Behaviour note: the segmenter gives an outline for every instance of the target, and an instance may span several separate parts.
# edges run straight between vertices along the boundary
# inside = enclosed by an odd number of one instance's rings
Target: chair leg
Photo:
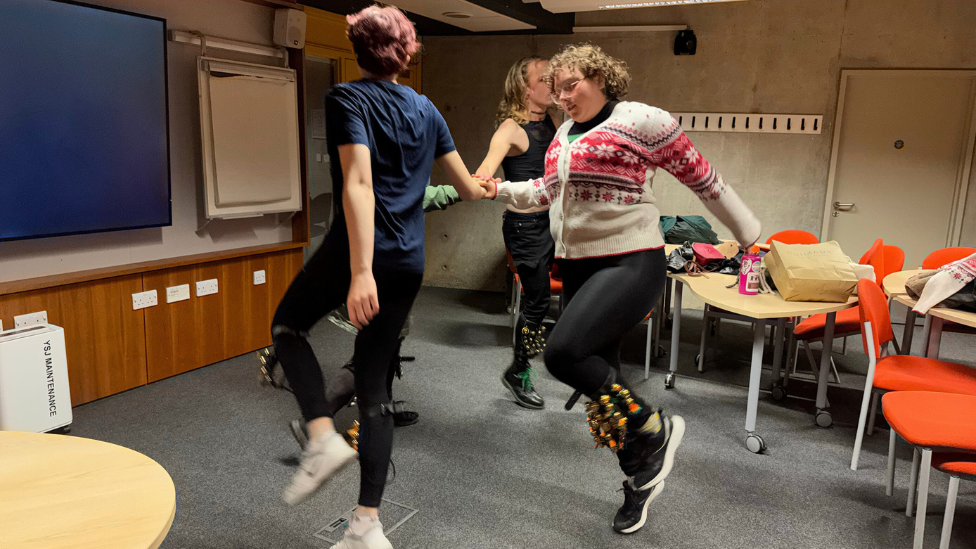
[[[874,361],[869,362],[869,369],[866,378],[859,418],[850,469],[856,471],[857,469],[860,452],[863,440],[865,424],[869,403],[873,390]]]
[[[910,518],[914,515],[915,496],[918,479],[920,460],[921,456],[919,451],[916,447],[913,452],[913,457],[912,468],[910,474],[910,478],[908,494],[906,505],[906,516]]]
[[[927,500],[931,467],[932,450],[927,449],[922,449],[921,466],[919,473],[918,490],[918,498],[917,502],[915,532],[913,549],[923,549],[923,542],[926,516],[927,506]]]
[[[835,362],[833,356],[830,357],[831,372],[834,377],[835,383],[840,384],[841,382],[839,375],[839,371],[838,370]]]
[[[959,477],[950,476],[946,507],[945,512],[941,536],[940,549],[949,549],[949,545],[958,489],[959,481]]]
[[[887,474],[886,491],[886,495],[890,496],[893,494],[896,458],[895,452],[896,448],[897,434],[894,429],[891,429],[889,439],[888,458],[886,474]]]
[[[842,354],[846,354],[846,350],[848,338],[847,336],[846,336],[842,338]]]
[[[873,392],[870,407],[870,414],[867,429],[867,436],[871,436],[874,434],[874,430],[877,413],[879,404],[879,395],[877,392]]]

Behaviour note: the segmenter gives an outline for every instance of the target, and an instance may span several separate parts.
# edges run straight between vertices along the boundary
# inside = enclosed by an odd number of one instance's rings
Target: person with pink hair
[[[396,81],[420,46],[412,23],[397,8],[372,6],[347,17],[347,35],[352,43],[363,79],[336,86],[326,98],[328,152],[333,159],[332,173],[336,194],[342,197],[327,238],[291,284],[278,307],[272,323],[273,348],[306,419],[309,439],[297,470],[282,496],[292,506],[308,498],[330,477],[357,458],[357,454],[336,431],[320,366],[306,338],[309,330],[325,315],[346,302],[351,323],[358,329],[354,354],[354,382],[358,403],[360,428],[358,451],[361,471],[359,503],[342,540],[332,549],[392,549],[377,518],[392,451],[394,411],[385,383],[399,346],[399,335],[421,285],[424,268],[424,195],[435,161],[445,172],[463,201],[481,200],[487,193],[462,162],[444,119],[430,100]]]

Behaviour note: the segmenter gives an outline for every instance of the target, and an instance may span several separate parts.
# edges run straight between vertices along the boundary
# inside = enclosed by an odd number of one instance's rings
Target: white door
[[[857,260],[878,237],[905,250],[906,256],[905,269],[916,268],[929,252],[958,242],[969,171],[973,153],[974,101],[976,94],[976,71],[914,70],[843,71],[823,229],[826,239],[837,240],[848,255]]]

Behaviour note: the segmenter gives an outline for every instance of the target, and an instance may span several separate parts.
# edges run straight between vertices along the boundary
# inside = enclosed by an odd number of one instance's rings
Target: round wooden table
[[[70,436],[0,431],[0,547],[7,549],[99,548],[154,549],[160,546],[172,524],[175,512],[175,489],[169,474],[155,461],[133,450],[103,442]]]

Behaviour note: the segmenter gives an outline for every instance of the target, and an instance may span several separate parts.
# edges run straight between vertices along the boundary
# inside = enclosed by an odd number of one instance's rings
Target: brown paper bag
[[[836,241],[810,245],[790,245],[774,241],[764,259],[767,269],[782,297],[787,301],[846,302],[855,290],[858,279],[846,256]]]

